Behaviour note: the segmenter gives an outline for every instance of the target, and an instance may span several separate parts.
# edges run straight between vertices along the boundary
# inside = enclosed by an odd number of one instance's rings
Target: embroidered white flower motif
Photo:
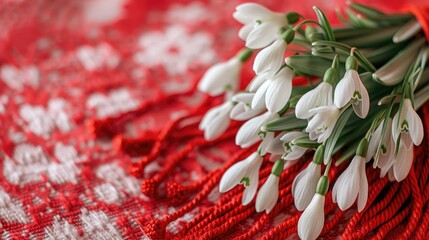
[[[321,176],[321,165],[317,164],[312,161],[307,167],[307,168],[297,175],[292,184],[292,196],[294,197],[294,201],[296,208],[300,211],[304,210],[310,203],[316,191],[317,184]]]
[[[223,175],[220,181],[219,188],[221,192],[226,192],[230,190],[242,182],[246,188],[243,193],[242,202],[243,205],[250,203],[256,193],[258,185],[259,179],[259,170],[261,165],[263,161],[263,158],[255,152],[249,156],[245,159],[236,163],[229,168]]]
[[[351,207],[357,198],[358,211],[361,212],[364,208],[366,204],[368,195],[368,183],[365,170],[365,164],[366,160],[364,157],[356,155],[352,160],[348,167],[341,175],[337,180],[333,188],[332,192],[333,202],[338,202],[338,205],[343,211]]]
[[[254,97],[255,93],[251,93],[243,92],[244,93],[239,93],[235,95],[232,97],[232,101],[236,103],[232,109],[230,114],[230,118],[236,120],[242,121],[243,120],[247,120],[256,116],[263,112],[265,109],[264,107],[255,109],[251,108],[251,104],[252,100]]]
[[[369,96],[367,91],[365,87],[361,81],[359,75],[357,71],[353,69],[348,69],[344,76],[337,85],[335,89],[334,98],[334,102],[337,107],[341,108],[351,101],[354,110],[357,115],[361,118],[365,118],[369,112],[370,102]]]
[[[392,162],[392,167],[394,179],[399,182],[405,179],[409,173],[410,170],[412,166],[413,160],[413,146],[408,147],[404,141],[401,141],[399,145],[399,149],[397,154],[394,158]]]
[[[223,104],[212,108],[205,114],[201,122],[200,121],[199,129],[204,131],[204,138],[209,141],[214,139],[218,137],[226,131],[230,123],[229,115],[233,106],[232,107],[232,102],[228,101]]]
[[[284,153],[282,157],[285,160],[295,160],[301,158],[305,153],[307,149],[303,147],[295,145],[294,141],[299,138],[307,135],[306,133],[298,131],[290,131],[292,132],[288,132],[279,140],[283,141]]]
[[[32,65],[24,67],[18,68],[15,66],[6,64],[0,67],[0,78],[8,87],[12,89],[22,91],[25,86],[29,86],[36,89],[39,85],[40,79],[40,74],[38,69],[36,66]]]
[[[235,57],[226,62],[216,64],[209,68],[200,81],[198,85],[199,90],[208,94],[211,96],[217,96],[223,94],[227,90],[234,90],[238,88],[239,75],[241,68],[242,64],[238,58]]]
[[[331,84],[326,82],[322,82],[314,89],[309,91],[302,96],[297,103],[295,110],[295,114],[297,118],[303,119],[307,119],[313,116],[310,112],[311,109],[323,106],[328,106],[333,104],[333,88]]]
[[[99,70],[104,68],[108,68],[112,69],[116,67],[120,63],[121,59],[117,52],[112,46],[107,43],[101,43],[96,46],[84,45],[80,47],[76,50],[76,55],[78,59],[86,70],[90,71]]]
[[[286,18],[283,14],[277,13],[271,11],[259,4],[253,3],[245,3],[240,5],[236,8],[236,12],[234,12],[233,17],[238,21],[245,25],[240,29],[239,36],[241,39],[246,40],[246,47],[254,49],[257,49],[265,47],[273,42],[277,38],[277,34],[280,29],[287,24]]]
[[[334,105],[325,106],[316,108],[310,110],[310,114],[316,115],[309,121],[306,131],[309,133],[310,140],[316,140],[320,143],[324,142],[331,134],[334,128],[339,116],[339,109]]]
[[[273,209],[277,202],[278,198],[278,191],[279,177],[273,174],[270,174],[268,178],[259,191],[257,196],[255,205],[257,213],[258,212],[266,211],[266,213],[269,213]]]
[[[404,99],[402,109],[396,113],[393,119],[392,126],[392,132],[395,143],[400,139],[405,142],[407,148],[410,148],[413,142],[417,147],[422,142],[424,134],[423,124],[420,118],[413,108],[411,100],[408,98]]]
[[[260,140],[259,133],[261,131],[261,127],[267,123],[279,117],[280,116],[276,113],[267,112],[259,116],[253,118],[249,120],[241,126],[237,133],[235,141],[236,141],[236,144],[243,148],[245,148],[249,147],[254,144]]]
[[[278,72],[273,78],[268,80],[261,85],[257,91],[252,102],[252,108],[256,108],[260,106],[265,103],[267,109],[271,112],[279,112],[286,104],[289,100],[292,90],[292,80],[294,75],[294,71],[286,66]]]
[[[298,222],[298,234],[301,239],[306,240],[315,240],[320,234],[323,228],[325,217],[324,212],[325,196],[320,194],[316,193],[313,197],[310,203],[301,216]]]

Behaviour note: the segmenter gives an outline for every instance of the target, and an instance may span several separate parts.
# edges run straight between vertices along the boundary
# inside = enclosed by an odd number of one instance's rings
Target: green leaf
[[[315,6],[314,5],[313,9],[315,12],[318,18],[319,22],[323,27],[325,32],[327,36],[327,39],[331,41],[335,41],[335,37],[332,31],[332,29],[328,20],[325,15],[320,9]]]
[[[355,11],[360,13],[368,17],[375,18],[381,17],[385,15],[384,13],[374,8],[369,7],[364,5],[352,2],[348,4],[349,7]]]
[[[291,56],[286,58],[286,64],[296,71],[303,74],[313,76],[323,77],[325,72],[331,65],[331,60],[316,56],[308,55],[294,55],[296,56]]]
[[[307,125],[307,121],[306,120],[298,119],[294,114],[290,114],[290,115],[285,116],[272,121],[263,126],[264,130],[268,132],[288,131],[291,130],[300,130],[304,129]]]
[[[349,108],[342,114],[338,120],[330,137],[327,139],[324,157],[324,163],[327,164],[331,158],[332,156],[333,151],[339,137],[353,111],[353,109]]]
[[[311,140],[310,141],[309,136],[304,136],[293,140],[293,145],[299,146],[304,148],[315,149],[321,144],[316,142],[318,141]]]

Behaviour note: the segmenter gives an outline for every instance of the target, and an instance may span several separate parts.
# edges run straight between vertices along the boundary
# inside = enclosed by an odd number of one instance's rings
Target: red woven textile
[[[237,38],[238,26],[231,16],[235,6],[244,1],[202,1],[96,0],[86,1],[38,0],[0,0],[0,238],[5,239],[136,239],[172,237],[182,238],[184,231],[190,239],[264,237],[268,239],[290,237],[295,238],[297,213],[292,203],[288,186],[302,165],[296,165],[285,179],[281,193],[283,197],[277,209],[272,215],[254,214],[254,206],[240,207],[239,188],[221,196],[216,186],[221,170],[253,149],[241,151],[234,144],[233,137],[239,123],[234,123],[232,129],[218,141],[206,144],[199,131],[194,131],[196,124],[204,110],[218,101],[193,92],[193,86],[209,65],[232,56],[244,44]],[[380,180],[368,169],[373,205],[361,214],[352,216],[355,210],[342,213],[329,199],[327,206],[331,218],[326,220],[325,238],[344,234],[345,238],[363,238],[369,235],[380,237],[395,235],[395,230],[406,236],[425,236],[429,224],[427,199],[429,169],[427,136],[424,142],[416,151],[415,167],[408,180],[401,183],[388,184],[386,180]],[[301,3],[282,1],[260,1],[272,9],[301,11],[308,16],[313,16],[311,6],[317,3],[334,20],[333,2],[306,1]],[[134,176],[133,168],[153,150],[160,150],[145,167],[145,176]],[[429,135],[429,109],[427,105],[420,113],[424,116],[426,135]],[[247,66],[242,76],[244,83],[251,79],[251,67]],[[378,219],[391,218],[390,223],[375,229]],[[395,10],[406,2],[396,1],[394,6],[389,0],[388,10]],[[174,121],[188,114],[197,116],[185,121]],[[164,137],[168,145],[159,145],[158,139]],[[109,12],[106,7],[117,6],[118,11]],[[387,200],[376,199],[376,193],[381,193]],[[336,5],[340,8],[346,4],[339,0]],[[166,232],[158,231],[165,224]],[[154,182],[158,183],[158,189],[153,189]]]

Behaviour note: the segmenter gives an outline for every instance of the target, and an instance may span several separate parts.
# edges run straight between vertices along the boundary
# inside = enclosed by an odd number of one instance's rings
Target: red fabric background
[[[116,151],[110,139],[95,139],[86,126],[92,120],[112,116],[138,108],[139,105],[170,94],[189,90],[209,65],[232,56],[243,44],[236,36],[239,26],[231,17],[234,7],[243,1],[146,1],[133,0],[125,4],[123,14],[118,18],[103,24],[91,22],[84,16],[85,1],[38,0],[0,0],[0,237],[7,239],[137,239],[146,238],[142,226],[151,219],[164,216],[177,210],[181,206],[174,206],[165,199],[152,200],[140,193],[140,181],[126,171],[133,163],[140,160],[141,156],[132,156]],[[167,179],[185,184],[202,177],[208,172],[219,167],[238,149],[233,143],[233,138],[229,137],[225,142],[193,150]],[[121,133],[126,137],[137,137],[150,132],[157,133],[170,119],[177,118],[202,101],[203,96],[195,92],[151,107],[149,112],[127,123]],[[346,6],[342,1],[266,1],[259,1],[279,11],[294,10],[314,18],[311,6],[316,4],[334,20],[333,8]],[[168,231],[174,234],[200,212],[217,201],[219,194],[216,190],[198,207],[167,227]],[[164,156],[181,148],[181,143],[171,146],[146,168],[146,176],[152,176],[163,167]],[[358,1],[394,12],[409,1]],[[252,75],[248,65],[243,72],[243,81],[248,81]],[[283,213],[264,228],[279,223],[288,213]],[[250,219],[237,227],[236,232],[255,221]]]

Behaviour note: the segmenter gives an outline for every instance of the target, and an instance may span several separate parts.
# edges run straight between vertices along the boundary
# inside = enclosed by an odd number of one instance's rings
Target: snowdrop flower
[[[277,39],[274,43],[260,51],[257,55],[254,62],[253,69],[257,75],[268,71],[268,76],[274,76],[275,74],[280,68],[283,62],[284,54],[286,50],[287,45],[293,40],[294,36],[294,30],[288,29],[283,33],[281,38]]]
[[[410,170],[412,166],[413,160],[413,147],[411,146],[408,147],[404,141],[401,141],[399,145],[398,153],[397,154],[393,160],[392,167],[394,179],[399,182],[405,179],[409,173]]]
[[[277,202],[278,198],[278,192],[279,176],[283,170],[284,164],[284,160],[280,159],[277,160],[272,169],[272,172],[268,178],[259,191],[256,200],[255,206],[257,212],[261,212],[265,210],[267,214],[272,210]]]
[[[226,131],[230,123],[229,115],[232,108],[232,102],[228,101],[223,104],[215,107],[209,110],[204,116],[199,126],[200,130],[204,131],[204,138],[207,140],[212,140],[218,137]]]
[[[293,131],[286,133],[281,139],[284,143],[283,142],[284,149],[284,153],[282,157],[285,160],[295,160],[300,158],[303,156],[307,149],[303,147],[295,145],[294,142],[297,139],[301,137],[307,136],[307,134],[303,132],[297,131]]]
[[[221,192],[226,192],[232,189],[237,185],[241,183],[246,187],[243,193],[242,202],[243,205],[250,203],[256,193],[258,185],[259,179],[259,172],[261,165],[263,161],[263,158],[255,152],[249,156],[245,159],[236,163],[229,168],[223,175],[220,181],[219,188]]]
[[[277,113],[273,113],[267,112],[259,116],[253,118],[249,120],[241,126],[236,135],[236,144],[243,148],[245,148],[249,147],[254,144],[260,140],[259,135],[262,126],[271,121],[280,117]]]
[[[382,121],[373,134],[370,140],[368,148],[368,153],[366,159],[367,162],[376,155],[377,148],[381,140],[381,145],[380,152],[378,160],[377,165],[381,170],[380,177],[384,177],[387,172],[391,166],[394,156],[395,144],[392,136],[392,132],[390,130],[392,127],[392,120],[393,119],[389,118],[387,124],[386,130],[384,136],[381,136],[383,126],[385,121]]]
[[[284,26],[288,24],[285,17],[283,14],[277,13],[271,11],[259,4],[253,3],[245,3],[240,5],[236,8],[236,12],[234,12],[233,17],[238,21],[244,25],[239,32],[239,37],[244,40],[246,40],[246,47],[254,49],[257,49],[265,47],[273,42],[277,36],[277,32]]]
[[[361,118],[365,118],[369,112],[370,102],[369,96],[367,91],[360,79],[358,72],[356,71],[358,66],[357,61],[353,56],[349,56],[347,60],[346,67],[347,70],[344,76],[337,85],[335,89],[334,98],[334,102],[337,107],[340,108],[344,107],[347,103],[351,102],[354,110],[357,115]]]
[[[255,93],[250,93],[242,92],[244,93],[239,93],[232,97],[232,101],[236,103],[232,109],[230,116],[231,119],[242,121],[243,120],[247,120],[254,117],[258,115],[263,111],[266,109],[263,107],[254,109],[250,106]]]
[[[292,89],[292,80],[294,75],[294,71],[288,67],[284,67],[272,78],[263,83],[260,88],[256,92],[254,98],[252,101],[252,108],[256,108],[262,105],[264,102],[265,99],[265,104],[268,110],[273,113],[281,111],[288,101],[291,95]]]
[[[267,81],[268,75],[267,73],[262,73],[260,74],[255,76],[252,80],[248,85],[246,89],[250,92],[254,93],[260,88],[263,83]]]
[[[199,90],[212,96],[217,96],[222,94],[228,90],[233,91],[238,88],[239,82],[239,74],[243,63],[249,59],[252,55],[252,51],[248,49],[243,49],[245,50],[240,51],[236,56],[225,62],[220,63],[216,64],[209,68],[203,76],[198,85]]]
[[[360,143],[357,151],[355,156],[352,161],[348,167],[341,175],[337,180],[333,188],[332,192],[333,202],[337,202],[341,210],[345,210],[351,207],[357,198],[358,211],[361,212],[364,208],[366,204],[368,195],[368,183],[365,170],[365,161],[366,150],[368,143],[365,137]]]
[[[271,153],[273,155],[279,156],[278,157],[276,160],[281,157],[284,153],[284,145],[283,147],[284,142],[280,140],[286,133],[287,132],[283,132],[273,139],[267,147],[267,152]]]
[[[258,149],[258,151],[261,156],[265,156],[268,152],[268,148],[274,140],[274,132],[263,132],[263,139]]]
[[[422,142],[424,134],[423,126],[422,122],[420,118],[413,108],[411,100],[409,98],[405,98],[403,104],[402,109],[395,114],[392,125],[392,132],[395,143],[400,138],[406,145],[409,149],[413,142],[417,147]]]
[[[323,228],[325,219],[324,208],[325,200],[325,196],[327,192],[328,188],[328,179],[326,176],[322,176],[319,180],[316,192],[307,208],[305,209],[298,222],[298,235],[301,239],[306,240],[315,240],[320,234]]]
[[[339,116],[339,109],[334,105],[330,105],[328,106],[318,107],[310,110],[310,114],[315,115],[309,122],[306,130],[309,134],[310,140],[316,140],[320,143],[324,142],[331,134],[334,128]]]
[[[322,144],[315,153],[313,161],[307,166],[307,168],[297,175],[294,180],[292,184],[292,195],[294,198],[294,202],[296,207],[299,211],[303,211],[310,203],[316,191],[317,184],[321,176],[321,164],[323,160],[323,156],[324,148]]]
[[[242,64],[238,58],[233,58],[226,62],[216,64],[209,68],[200,81],[198,85],[198,89],[203,92],[208,94],[211,96],[217,96],[222,94],[228,89],[236,89],[238,84],[239,79],[239,75],[241,68]]]
[[[314,89],[309,91],[302,96],[297,103],[295,110],[295,114],[297,118],[303,119],[307,119],[313,116],[309,111],[314,108],[322,106],[328,106],[333,104],[333,89],[332,84],[328,81],[323,81]],[[334,68],[329,68],[325,74],[325,79],[327,75],[332,76],[335,72]]]

